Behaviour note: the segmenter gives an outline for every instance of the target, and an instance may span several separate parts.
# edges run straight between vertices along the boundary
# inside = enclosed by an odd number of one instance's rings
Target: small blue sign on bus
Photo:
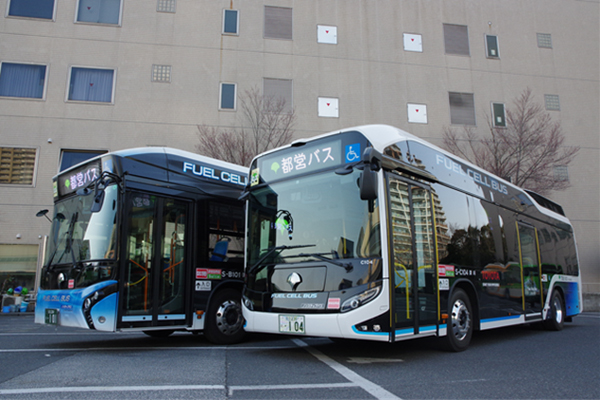
[[[346,145],[345,148],[345,162],[348,163],[360,161],[361,153],[361,147],[360,143],[353,143],[355,144]]]

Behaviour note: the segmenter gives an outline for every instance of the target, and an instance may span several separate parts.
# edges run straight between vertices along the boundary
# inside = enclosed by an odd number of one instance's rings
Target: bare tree
[[[198,125],[198,132],[199,142],[196,146],[197,153],[241,165],[248,166],[254,157],[263,152],[283,145],[289,142],[293,135],[293,126],[295,122],[295,113],[286,104],[285,99],[280,98],[266,97],[260,94],[256,87],[244,92],[240,99],[241,120],[238,127],[228,129],[203,125]]]
[[[443,142],[447,150],[498,176],[511,181],[517,185],[542,194],[555,190],[563,190],[570,186],[569,181],[555,175],[555,167],[566,166],[573,161],[579,150],[579,147],[569,147],[564,145],[565,138],[560,122],[554,121],[541,105],[535,102],[529,88],[513,101],[512,107],[506,109],[506,127],[495,127],[488,121],[489,135],[481,138],[474,127],[464,127],[460,133],[454,128],[445,127]]]

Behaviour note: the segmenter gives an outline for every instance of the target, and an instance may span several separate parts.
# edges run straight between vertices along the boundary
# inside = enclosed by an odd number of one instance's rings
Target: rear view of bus
[[[449,350],[460,351],[466,349],[474,331],[539,321],[552,329],[561,329],[563,323],[581,311],[581,287],[572,228],[559,206],[540,196],[530,194],[399,129],[381,125],[371,125],[327,134],[265,153],[252,161],[247,197],[246,280],[242,299],[247,331],[383,341],[392,342],[426,336],[443,336]]]

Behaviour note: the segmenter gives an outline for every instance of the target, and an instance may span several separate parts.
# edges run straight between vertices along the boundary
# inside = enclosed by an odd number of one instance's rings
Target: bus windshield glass
[[[80,263],[86,261],[97,261],[115,258],[117,217],[118,200],[117,202],[118,189],[117,185],[110,185],[105,190],[105,197],[100,212],[91,213],[91,207],[94,199],[94,195],[80,196],[74,196],[56,203],[54,209],[54,215],[47,254],[46,266],[64,264],[76,266]]]
[[[251,191],[249,203],[248,264],[251,269],[259,266],[254,264],[292,263],[322,259],[333,260],[359,258],[376,258],[381,257],[378,210],[369,214],[367,201],[360,200],[359,188],[357,182],[361,171],[356,170],[349,175],[338,175],[330,170],[328,171],[277,182],[257,188]]]

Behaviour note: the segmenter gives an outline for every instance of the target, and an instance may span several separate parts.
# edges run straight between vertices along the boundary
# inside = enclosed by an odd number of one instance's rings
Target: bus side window
[[[209,202],[208,207],[209,230],[208,245],[208,257],[209,261],[218,262],[243,262],[243,252],[244,222],[245,218],[243,206],[238,203]]]

